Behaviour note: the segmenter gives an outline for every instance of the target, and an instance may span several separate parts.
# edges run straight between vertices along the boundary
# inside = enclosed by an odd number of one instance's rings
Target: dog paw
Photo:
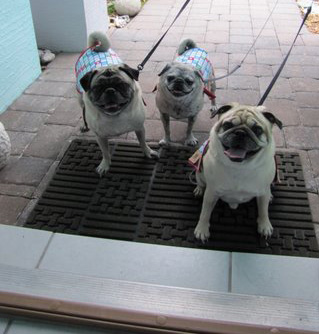
[[[203,242],[207,241],[210,236],[209,228],[209,224],[202,224],[199,222],[196,227],[194,231],[194,233],[195,237]]]
[[[110,164],[103,159],[99,165],[96,169],[97,172],[100,176],[101,177],[105,174],[106,174],[110,167]]]
[[[197,137],[196,139],[193,135],[191,135],[185,140],[184,145],[189,146],[196,146],[198,143]]]
[[[164,138],[159,141],[159,145],[162,146],[166,147],[170,146],[171,142],[168,140]]]
[[[145,156],[150,159],[159,159],[159,153],[157,151],[150,149],[149,150],[146,154],[145,152]]]
[[[199,186],[198,186],[194,189],[193,193],[195,197],[202,197],[204,193],[204,188]]]
[[[268,218],[264,219],[259,219],[258,217],[257,221],[258,225],[258,233],[262,235],[267,239],[267,238],[271,237],[271,236],[273,232],[273,228]]]

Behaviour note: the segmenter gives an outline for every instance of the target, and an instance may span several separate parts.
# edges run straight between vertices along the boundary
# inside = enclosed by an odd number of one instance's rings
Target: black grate
[[[161,158],[157,161],[145,159],[138,145],[129,143],[112,143],[112,164],[109,172],[102,179],[94,172],[101,159],[101,153],[95,141],[74,140],[66,152],[51,181],[25,224],[26,227],[41,229],[57,232],[90,236],[169,245],[210,249],[314,257],[319,257],[319,251],[310,212],[300,159],[297,153],[277,152],[278,164],[281,183],[273,186],[274,199],[269,210],[274,232],[271,238],[266,240],[257,234],[256,216],[257,212],[255,200],[239,206],[237,210],[231,210],[226,203],[219,201],[212,214],[211,221],[211,238],[204,244],[194,239],[193,232],[199,217],[202,201],[193,197],[194,185],[188,180],[192,169],[187,162],[194,149],[186,147],[160,148]]]

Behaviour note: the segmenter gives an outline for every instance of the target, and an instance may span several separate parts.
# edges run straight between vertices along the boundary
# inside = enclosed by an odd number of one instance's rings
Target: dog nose
[[[108,70],[104,70],[106,71],[102,74],[106,77],[112,77],[110,76],[114,75],[114,71],[110,70],[112,69],[106,69]]]
[[[117,92],[116,91],[114,88],[110,87],[106,89],[105,93],[108,95],[113,95]]]
[[[244,130],[237,130],[236,132],[235,130],[236,137],[239,139],[243,139],[245,137],[246,133]]]

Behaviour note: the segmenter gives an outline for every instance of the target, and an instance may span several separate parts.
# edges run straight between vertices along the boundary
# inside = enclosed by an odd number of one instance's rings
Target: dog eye
[[[258,136],[260,136],[263,132],[263,131],[262,127],[258,126],[259,125],[255,125],[250,129]]]
[[[223,129],[226,130],[231,129],[233,127],[233,123],[229,121],[227,121],[223,123]]]
[[[169,75],[171,76],[167,76],[167,80],[168,82],[172,82],[175,78],[175,76]]]
[[[191,85],[192,85],[194,81],[190,79],[186,78],[188,79],[185,79],[186,84]]]

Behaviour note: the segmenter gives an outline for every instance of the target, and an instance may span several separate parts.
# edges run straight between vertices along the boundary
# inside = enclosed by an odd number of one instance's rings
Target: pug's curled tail
[[[95,51],[100,52],[105,52],[109,49],[111,44],[108,38],[105,33],[99,31],[95,31],[90,34],[88,40],[88,47],[92,47],[96,45],[99,44],[101,45],[96,46]]]
[[[196,43],[191,39],[185,39],[184,42],[183,40],[179,46],[177,51],[178,55],[181,55],[186,51],[190,49],[195,48],[197,47]]]

